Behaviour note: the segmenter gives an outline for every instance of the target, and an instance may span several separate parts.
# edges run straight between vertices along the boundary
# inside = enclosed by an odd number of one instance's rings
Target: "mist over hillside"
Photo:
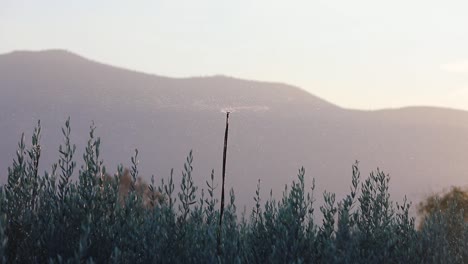
[[[225,111],[231,111],[227,169],[227,188],[234,187],[239,204],[251,204],[257,180],[261,180],[263,200],[267,200],[271,188],[276,196],[280,196],[285,184],[290,183],[301,166],[306,167],[306,181],[310,184],[316,178],[316,197],[320,197],[324,189],[340,194],[348,191],[351,177],[351,165],[359,159],[361,171],[365,174],[378,167],[391,175],[390,191],[398,201],[405,195],[415,202],[429,192],[453,185],[466,185],[468,166],[466,160],[468,148],[468,112],[441,108],[421,107],[373,111],[346,110],[325,101],[296,87],[284,84],[243,80],[224,76],[185,78],[170,78],[136,72],[95,62],[66,51],[53,50],[37,52],[16,52],[0,55],[0,180],[4,182],[22,132],[29,138],[39,118],[43,127],[41,171],[50,170],[51,164],[58,159],[58,147],[62,142],[61,129],[67,117],[71,116],[72,138],[78,149],[76,157],[79,165],[92,120],[97,127],[96,134],[102,138],[102,156],[109,172],[114,172],[119,162],[128,167],[135,148],[139,149],[140,175],[148,179],[154,174],[158,182],[174,168],[177,183],[186,156],[190,150],[194,151],[194,176],[199,188],[205,188],[204,183],[214,168],[216,177],[220,179]]]

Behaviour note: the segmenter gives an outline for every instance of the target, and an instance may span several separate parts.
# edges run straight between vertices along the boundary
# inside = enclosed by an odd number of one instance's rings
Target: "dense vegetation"
[[[0,263],[9,263],[226,263],[468,263],[468,229],[465,224],[463,211],[452,205],[446,210],[432,210],[426,214],[420,228],[415,229],[415,220],[409,214],[410,204],[405,201],[402,205],[392,203],[388,192],[389,176],[378,170],[362,181],[357,163],[352,166],[351,191],[342,201],[336,201],[335,194],[324,192],[324,202],[315,218],[313,188],[306,191],[304,181],[305,169],[300,169],[296,180],[284,190],[282,198],[278,202],[272,196],[262,201],[258,190],[253,198],[256,204],[249,213],[238,213],[234,191],[230,190],[220,231],[222,235],[221,254],[217,251],[219,204],[213,193],[216,185],[213,172],[204,189],[195,186],[192,176],[192,154],[188,155],[181,178],[170,175],[157,184],[153,179],[146,185],[138,181],[138,151],[132,158],[132,167],[127,178],[121,165],[114,177],[107,174],[100,156],[100,139],[95,137],[93,126],[83,157],[83,165],[78,169],[75,160],[75,147],[70,141],[70,126],[68,120],[63,129],[64,141],[59,150],[59,160],[49,173],[39,175],[38,168],[41,153],[39,124],[33,133],[31,146],[27,148],[23,136],[19,143],[17,154],[12,166],[8,171],[8,181],[0,190]],[[123,190],[121,182],[126,179],[130,187]],[[436,200],[433,208],[439,208]],[[321,219],[318,224],[314,219]]]

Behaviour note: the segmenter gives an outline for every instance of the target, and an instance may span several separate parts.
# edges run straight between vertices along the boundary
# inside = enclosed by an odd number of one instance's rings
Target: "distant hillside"
[[[109,171],[114,171],[118,162],[128,165],[135,148],[140,150],[140,173],[148,178],[153,174],[157,179],[168,176],[171,167],[179,174],[188,151],[194,149],[195,177],[201,188],[213,168],[219,177],[220,173],[225,109],[232,109],[227,172],[228,187],[234,187],[241,204],[252,200],[257,179],[261,179],[264,195],[272,188],[275,194],[280,195],[285,184],[290,182],[300,166],[305,166],[309,184],[312,177],[316,178],[318,198],[323,189],[340,193],[348,191],[352,163],[359,158],[362,172],[366,174],[377,166],[392,175],[391,190],[399,200],[406,193],[413,201],[432,190],[452,185],[465,185],[468,171],[468,112],[440,108],[418,107],[368,112],[342,109],[298,88],[284,84],[250,81],[222,76],[176,79],[140,73],[95,62],[65,51],[54,50],[38,52],[16,52],[0,55],[0,177],[5,180],[8,167],[14,157],[17,141],[23,131],[28,137],[39,118],[43,126],[43,151],[42,170],[49,169],[51,164],[56,161],[58,146],[62,142],[60,128],[68,116],[71,116],[72,133],[80,158],[87,139],[89,125],[93,119],[102,138],[102,155]]]

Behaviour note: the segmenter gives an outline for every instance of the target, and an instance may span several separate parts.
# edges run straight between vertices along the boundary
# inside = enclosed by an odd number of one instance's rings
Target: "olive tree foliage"
[[[230,190],[220,231],[218,225],[220,215],[219,198],[214,196],[218,183],[213,170],[204,186],[197,186],[193,180],[194,160],[191,151],[185,161],[181,176],[171,171],[169,177],[161,179],[158,184],[153,176],[148,184],[139,183],[138,150],[131,158],[132,167],[126,172],[121,165],[114,176],[107,174],[100,153],[100,138],[95,136],[95,127],[91,126],[80,167],[76,160],[76,148],[70,141],[71,127],[68,119],[62,129],[64,141],[59,148],[58,162],[47,172],[39,173],[38,168],[41,154],[40,139],[41,128],[39,122],[33,134],[31,144],[26,147],[25,136],[21,137],[13,164],[8,170],[8,182],[0,188],[0,263],[380,263],[467,263],[467,229],[463,218],[454,205],[445,211],[436,210],[428,212],[421,229],[416,229],[414,219],[409,215],[410,205],[406,200],[401,204],[391,202],[388,190],[390,177],[378,169],[362,181],[357,161],[352,167],[350,193],[338,201],[334,193],[323,193],[324,204],[315,206],[315,182],[310,189],[306,188],[304,168],[299,169],[296,180],[285,186],[281,200],[274,199],[271,191],[268,198],[260,197],[260,181],[253,197],[256,206],[239,214],[234,190]],[[217,255],[217,231],[222,233],[222,255]]]

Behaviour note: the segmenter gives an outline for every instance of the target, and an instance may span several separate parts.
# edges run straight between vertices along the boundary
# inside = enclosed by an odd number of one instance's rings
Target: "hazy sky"
[[[365,0],[305,0],[278,1],[274,0],[147,0],[98,0],[67,1],[63,0],[0,0],[0,53],[24,49],[33,50],[55,48],[66,49],[96,60],[141,71],[174,77],[201,76],[220,74],[250,79],[285,82],[299,86],[318,96],[344,107],[366,109],[415,105],[434,105],[468,109],[468,1],[397,0],[387,1]]]

